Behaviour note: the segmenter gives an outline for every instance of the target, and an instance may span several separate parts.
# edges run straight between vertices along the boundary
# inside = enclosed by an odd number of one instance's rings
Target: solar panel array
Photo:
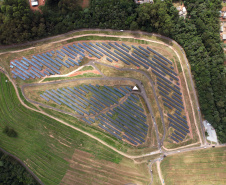
[[[139,104],[140,98],[136,95],[132,93],[132,87],[128,86],[120,87],[112,87],[104,85],[104,86],[88,84],[76,87],[67,87],[60,89],[53,89],[47,90],[39,96],[46,102],[55,103],[61,106],[67,107],[76,114],[83,116],[81,119],[90,125],[97,122],[97,125],[108,133],[121,140],[123,140],[129,143],[137,146],[145,142],[145,139],[147,134],[148,128],[145,111]],[[123,99],[126,95],[128,99]],[[119,103],[120,100],[124,100],[123,101]]]
[[[59,50],[44,53],[35,55],[33,55],[31,59],[28,59],[24,57],[20,60],[17,60],[11,61],[10,66],[12,74],[16,77],[18,77],[23,80],[25,80],[31,78],[39,78],[51,75],[60,74],[60,70],[62,66],[68,68],[78,66],[80,65],[81,61],[85,55],[83,50],[81,49],[77,46],[73,44],[73,47],[69,45],[67,46],[63,46],[63,48]]]
[[[130,45],[131,47],[124,43],[110,42],[106,43],[96,42],[98,43],[85,42],[81,43],[65,46],[58,50],[35,55],[31,59],[27,59],[24,57],[21,61],[16,60],[12,61],[10,65],[14,78],[20,78],[24,80],[31,78],[39,78],[50,75],[60,74],[59,70],[63,66],[68,68],[80,65],[82,59],[86,56],[93,57],[100,60],[104,56],[109,63],[121,61],[127,65],[133,65],[139,68],[143,67],[147,69],[151,68],[152,74],[156,75],[157,83],[157,88],[163,101],[163,105],[171,112],[175,112],[175,118],[179,120],[184,119],[184,108],[178,75],[175,70],[171,61],[156,51],[148,47]],[[111,106],[117,103],[119,98],[120,98],[131,92],[126,88],[110,88],[106,86],[101,90],[97,87],[90,85],[82,86],[79,90],[86,93],[92,92],[93,95],[88,99],[90,108],[88,113],[92,115],[99,114],[101,110]],[[175,128],[173,127],[175,131],[170,137],[175,141],[181,142]],[[127,99],[132,102],[137,99],[132,95]],[[73,89],[75,92],[80,94],[79,99],[84,99],[80,96],[86,96],[78,91]],[[124,105],[126,107],[119,107],[122,109],[128,111],[128,107]],[[170,125],[174,125],[174,119],[171,118]],[[80,113],[89,115],[87,113],[79,109]],[[130,138],[128,134],[120,139]],[[135,115],[144,121],[144,117]],[[108,116],[113,115],[112,112],[108,112]],[[136,113],[136,109],[130,108]],[[71,93],[75,93],[69,90]],[[180,115],[180,118],[176,117]],[[126,103],[130,105],[129,102]]]

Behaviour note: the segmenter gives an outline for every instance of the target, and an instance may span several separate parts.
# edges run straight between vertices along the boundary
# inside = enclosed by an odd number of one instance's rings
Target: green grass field
[[[92,73],[84,73],[83,75],[79,75],[72,77],[61,77],[47,78],[42,81],[45,82],[52,81],[61,80],[67,80],[79,78],[83,78],[96,77],[102,77],[102,75],[100,75]]]
[[[196,185],[200,184],[201,185],[208,184],[221,185],[226,184],[226,147],[220,147],[222,148],[217,148],[205,149],[197,151],[188,152],[166,157],[161,164],[161,170],[166,184],[171,184]]]
[[[4,82],[7,78],[2,74],[0,74],[0,104],[1,102],[0,111],[0,147],[13,154],[19,158],[41,179],[44,184],[59,184],[64,176],[69,166],[68,158],[70,160],[76,149],[82,150],[92,154],[94,160],[100,160],[107,161],[118,164],[118,168],[120,168],[120,164],[123,159],[123,157],[115,152],[85,135],[64,125],[39,113],[27,109],[21,105],[16,95],[14,88],[10,82]],[[5,135],[2,131],[6,125],[14,129],[18,134],[18,138],[11,138]],[[133,163],[131,160],[129,163]],[[89,176],[87,173],[87,179]]]

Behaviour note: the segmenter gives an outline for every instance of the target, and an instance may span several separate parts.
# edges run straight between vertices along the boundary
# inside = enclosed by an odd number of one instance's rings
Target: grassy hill
[[[161,164],[161,168],[166,185],[167,184],[178,184],[176,185],[182,184],[184,185],[213,184],[217,185],[226,184],[226,147],[217,148],[205,149],[202,150],[189,152],[171,156],[165,158]]]
[[[91,139],[89,137],[63,125],[62,124],[43,115],[27,109],[21,105],[16,95],[15,90],[10,82],[6,82],[7,78],[2,74],[0,74],[0,147],[20,158],[41,180],[45,184],[59,184],[66,175],[72,171],[77,174],[71,181],[76,182],[77,178],[81,178],[78,174],[83,174],[82,178],[86,184],[90,184],[93,179],[97,179],[99,184],[104,184],[111,179],[118,178],[127,183],[134,182],[141,184],[148,184],[149,180],[149,177],[146,164],[136,165],[130,160],[124,158],[115,152]],[[84,164],[80,160],[74,161],[76,160],[72,157],[77,155],[86,161],[92,159],[92,164],[86,167],[87,168],[93,167],[92,174],[86,169]],[[102,163],[102,168],[109,166],[115,166],[105,175],[100,176],[101,170],[93,170],[99,167],[94,165],[99,163]],[[18,136],[17,138],[8,137],[3,131],[6,126],[12,128],[17,132]],[[116,173],[117,169],[126,169],[126,171],[120,173]],[[82,168],[75,168],[75,163],[82,166]],[[112,184],[118,184],[118,182],[113,181]],[[131,175],[135,173],[136,175]]]

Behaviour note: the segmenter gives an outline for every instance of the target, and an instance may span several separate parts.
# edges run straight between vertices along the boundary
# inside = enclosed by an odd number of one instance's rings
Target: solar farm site
[[[178,151],[195,149],[205,142],[203,138],[202,128],[200,123],[198,106],[189,67],[180,48],[173,42],[164,41],[153,36],[118,33],[105,33],[80,31],[72,37],[53,40],[35,45],[15,52],[3,54],[0,70],[4,69],[5,77],[1,76],[0,81],[1,87],[0,99],[4,104],[0,109],[3,113],[3,125],[9,125],[19,131],[19,136],[16,142],[5,140],[1,145],[13,154],[16,147],[16,154],[43,183],[48,184],[97,184],[149,184],[152,174],[155,182],[155,166],[153,165],[154,172],[150,172],[152,165],[158,160],[163,159],[165,155],[178,153]],[[1,138],[6,136],[0,132]]]
[[[191,110],[191,103],[188,99],[188,94],[181,68],[175,56],[171,54],[168,56],[160,48],[149,44],[141,44],[125,41],[76,41],[56,48],[32,55],[19,57],[10,61],[10,73],[13,79],[22,86],[22,92],[26,99],[33,104],[72,116],[80,120],[82,124],[96,129],[110,137],[119,143],[126,143],[132,146],[137,147],[141,145],[145,147],[149,146],[156,147],[162,145],[166,147],[176,147],[197,142],[198,138],[193,114]],[[77,78],[73,74],[87,66],[92,66],[99,76],[97,77],[83,77]],[[139,73],[146,73],[146,77],[139,79]],[[117,74],[111,73],[117,70]]]

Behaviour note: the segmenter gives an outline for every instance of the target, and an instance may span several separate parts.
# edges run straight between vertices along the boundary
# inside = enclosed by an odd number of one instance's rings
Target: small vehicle
[[[38,0],[31,0],[31,6],[33,7],[34,6],[38,6]]]

